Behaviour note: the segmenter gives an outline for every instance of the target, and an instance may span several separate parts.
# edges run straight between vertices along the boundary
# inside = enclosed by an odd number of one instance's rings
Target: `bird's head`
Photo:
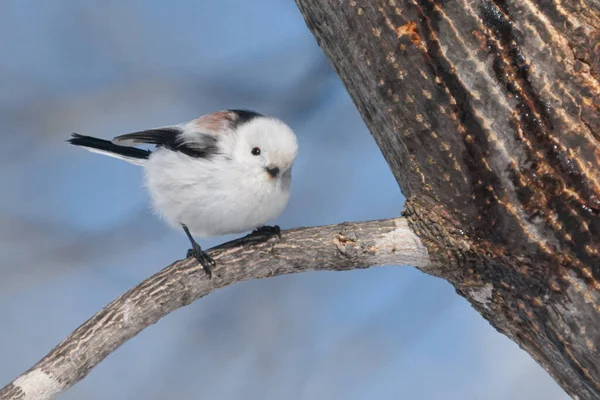
[[[240,123],[235,126],[235,140],[233,152],[233,158],[243,168],[260,173],[264,173],[267,179],[275,180],[289,173],[298,153],[298,146],[296,136],[291,128],[283,122],[275,118],[257,115]]]

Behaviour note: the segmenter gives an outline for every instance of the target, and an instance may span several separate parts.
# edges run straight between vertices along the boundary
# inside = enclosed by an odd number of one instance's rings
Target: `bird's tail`
[[[123,160],[136,165],[144,165],[146,161],[151,153],[151,151],[137,148],[117,145],[110,141],[83,135],[73,133],[72,138],[67,141],[74,145],[82,147],[89,151],[105,155]]]

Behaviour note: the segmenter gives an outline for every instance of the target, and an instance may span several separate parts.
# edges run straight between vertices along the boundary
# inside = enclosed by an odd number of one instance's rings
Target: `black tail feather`
[[[70,144],[85,147],[119,155],[127,158],[138,159],[147,159],[152,152],[150,151],[136,148],[117,145],[110,141],[92,137],[73,133],[71,139],[67,140]]]

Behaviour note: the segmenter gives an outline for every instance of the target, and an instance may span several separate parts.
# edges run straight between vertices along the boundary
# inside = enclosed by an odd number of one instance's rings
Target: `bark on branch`
[[[430,263],[427,252],[403,218],[295,229],[282,232],[280,240],[276,237],[268,239],[250,236],[221,245],[207,252],[217,261],[212,280],[208,280],[201,266],[193,259],[177,261],[128,291],[108,305],[77,329],[34,366],[0,391],[0,400],[41,400],[50,399],[61,393],[83,378],[101,361],[125,342],[172,311],[189,304],[219,288],[243,281],[312,270],[349,270],[381,265],[411,265],[425,267]]]

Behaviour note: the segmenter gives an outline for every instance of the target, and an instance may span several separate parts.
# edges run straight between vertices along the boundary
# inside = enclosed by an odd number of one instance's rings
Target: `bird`
[[[251,231],[262,234],[279,234],[279,227],[265,225],[283,212],[290,198],[292,166],[298,154],[298,143],[296,135],[292,128],[280,119],[249,110],[229,109],[206,114],[187,122],[123,134],[109,140],[73,133],[67,142],[93,152],[119,159],[143,167],[144,184],[150,195],[152,207],[158,216],[174,228],[183,229],[192,247],[187,251],[187,257],[193,256],[203,267],[209,278],[216,263],[200,246],[193,237],[204,238]],[[145,145],[155,145],[152,150],[138,147]]]

